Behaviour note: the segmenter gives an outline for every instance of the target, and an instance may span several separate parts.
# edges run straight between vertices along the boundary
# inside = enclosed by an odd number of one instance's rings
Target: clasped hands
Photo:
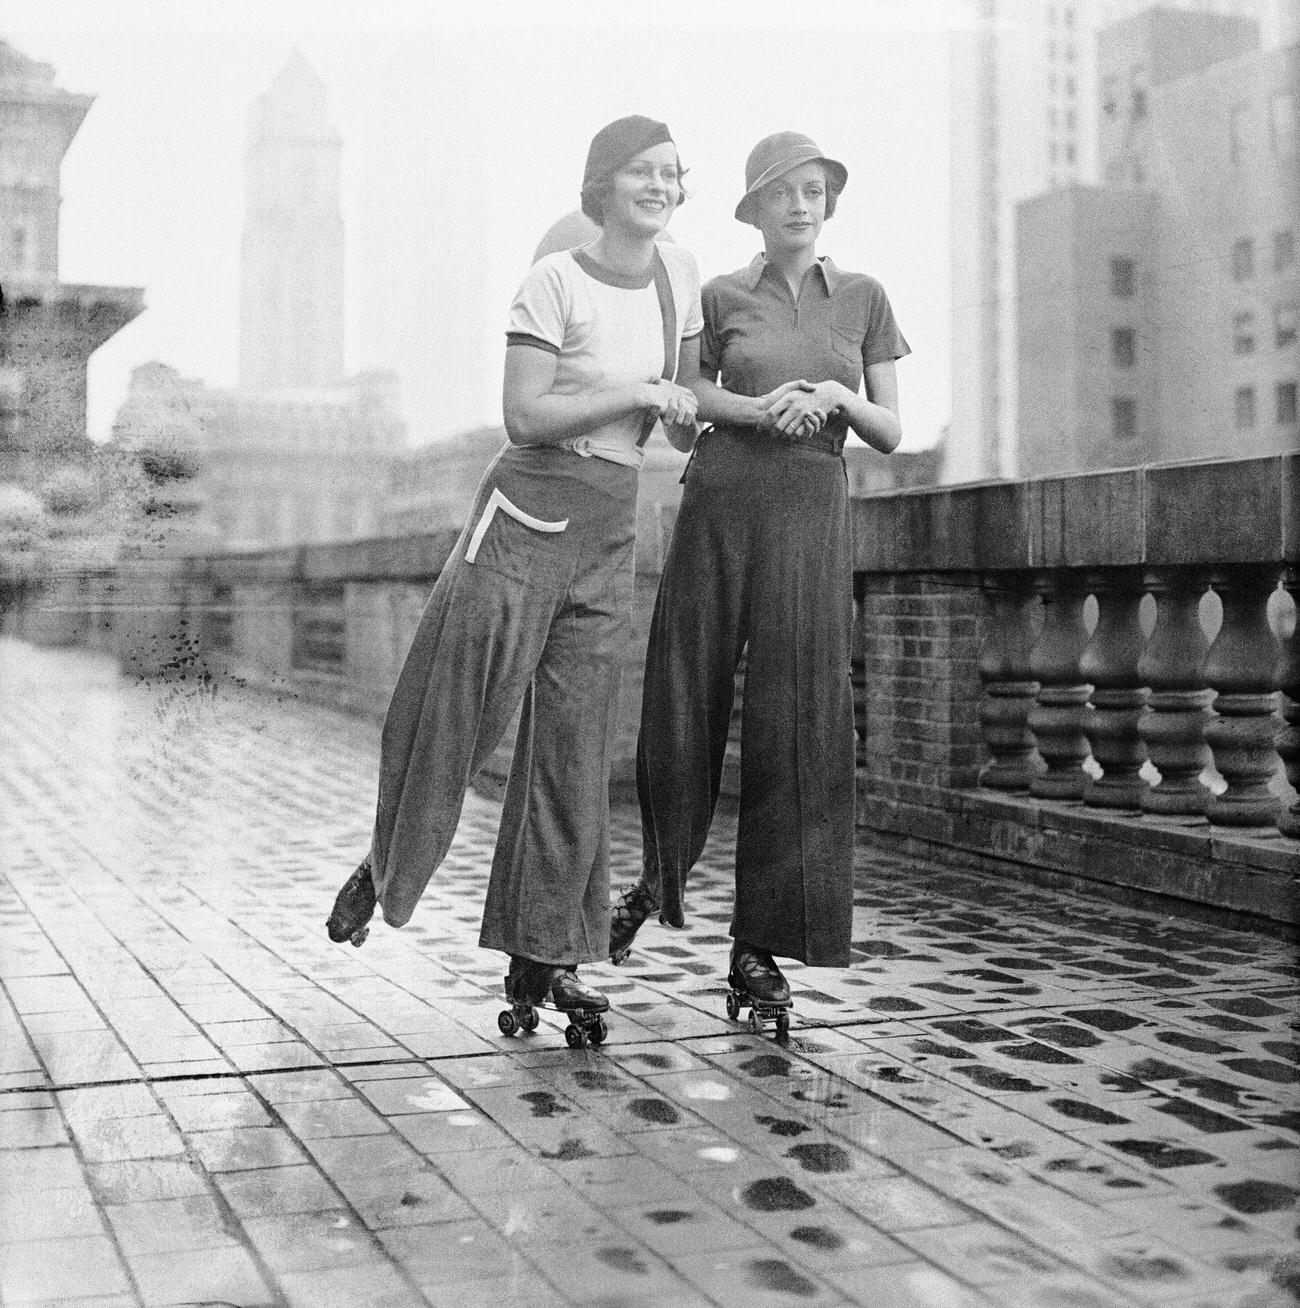
[[[786,383],[760,398],[763,411],[757,425],[760,431],[777,433],[788,440],[799,441],[808,439],[818,432],[838,407],[838,400],[834,392],[835,382],[810,383],[802,379]]]
[[[648,413],[659,419],[666,425],[689,426],[694,424],[699,403],[692,390],[663,378],[646,383],[645,408]]]

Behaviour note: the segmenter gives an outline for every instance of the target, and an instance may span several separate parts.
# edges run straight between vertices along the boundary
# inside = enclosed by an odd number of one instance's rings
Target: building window
[[[1255,324],[1255,314],[1250,311],[1235,313],[1233,321],[1233,354],[1238,355],[1248,355],[1254,353],[1256,345]]]
[[[1118,327],[1111,330],[1111,360],[1113,365],[1120,368],[1130,368],[1135,365],[1136,357],[1135,330],[1130,327]]]
[[[1073,8],[1066,7],[1063,12],[1063,16],[1064,24],[1067,29],[1072,29],[1075,25],[1075,14]]]
[[[1065,154],[1066,162],[1070,164],[1074,164],[1076,160],[1076,149],[1073,143],[1067,143],[1065,146]]]
[[[1076,94],[1076,83],[1073,76],[1065,78],[1065,94],[1072,97]]]
[[[1066,61],[1072,63],[1075,59],[1075,47],[1073,42],[1066,42],[1064,49],[1064,57]]]
[[[1295,248],[1294,233],[1292,229],[1273,232],[1273,265],[1274,271],[1283,272],[1295,263]]]
[[[1101,105],[1103,113],[1112,117],[1116,112],[1118,96],[1117,81],[1113,74],[1108,74],[1102,79],[1101,90]]]
[[[1278,349],[1295,345],[1300,334],[1300,305],[1294,300],[1289,300],[1275,306],[1274,311],[1275,345]]]
[[[1240,282],[1248,280],[1254,275],[1254,257],[1253,240],[1249,238],[1242,238],[1234,243],[1232,250],[1232,274],[1234,280]]]
[[[1284,382],[1277,384],[1275,391],[1276,405],[1276,420],[1279,425],[1296,425],[1298,420],[1297,407],[1297,382]]]
[[[1289,91],[1281,91],[1273,94],[1270,99],[1269,107],[1270,140],[1274,155],[1280,158],[1290,158],[1295,152],[1296,125],[1295,120],[1295,101],[1293,93]]]
[[[1112,435],[1115,441],[1122,443],[1131,443],[1136,439],[1137,427],[1137,403],[1135,399],[1117,397],[1112,399]]]
[[[1238,355],[1248,355],[1254,353],[1256,345],[1255,324],[1255,314],[1250,311],[1235,313],[1233,321],[1233,354]]]
[[[1237,387],[1234,396],[1234,403],[1235,425],[1238,430],[1245,430],[1253,428],[1256,422],[1255,390],[1253,386],[1248,385]]]
[[[1243,102],[1234,105],[1229,109],[1228,124],[1228,147],[1229,161],[1234,164],[1243,163],[1248,151],[1248,140],[1250,129],[1250,104]]]
[[[1131,298],[1135,292],[1135,264],[1131,258],[1120,256],[1112,256],[1110,260],[1110,283],[1112,296],[1119,298]]]

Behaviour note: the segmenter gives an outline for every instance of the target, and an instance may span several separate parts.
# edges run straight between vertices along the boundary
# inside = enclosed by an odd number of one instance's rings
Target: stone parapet
[[[1029,879],[1095,883],[1126,893],[1293,926],[1300,859],[1294,598],[1300,537],[1295,455],[865,495],[853,499],[855,542],[853,678],[858,739],[860,829],[869,838]],[[458,534],[452,529],[426,534],[128,565],[77,592],[88,611],[83,630],[147,676],[224,677],[381,717],[423,608]],[[613,783],[632,787],[644,648],[671,513],[643,514],[632,641],[626,665]],[[737,792],[741,761],[735,738],[723,774],[723,800]],[[509,737],[480,780],[499,787],[508,763]]]

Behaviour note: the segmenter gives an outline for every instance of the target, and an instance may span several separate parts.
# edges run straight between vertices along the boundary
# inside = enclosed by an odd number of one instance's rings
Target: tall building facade
[[[1260,49],[1257,24],[1245,17],[1151,9],[1102,31],[1099,46],[1101,185],[1047,193],[1021,204],[1018,218],[1019,306],[1019,396],[1021,468],[1025,475],[1091,470],[1153,461],[1273,453],[1295,448],[1300,439],[1296,393],[1300,376],[1300,266],[1295,245],[1300,218],[1300,149],[1297,144],[1296,103],[1300,79],[1300,44]]]
[[[329,117],[328,89],[296,50],[265,92],[256,98],[250,111],[246,163],[245,224],[241,249],[240,388],[251,390],[333,387],[344,377],[344,227],[339,205],[341,137]]]
[[[53,67],[30,59],[0,40],[0,480],[36,485],[67,461],[87,458],[92,450],[86,432],[86,379],[88,356],[143,310],[143,292],[137,288],[69,284],[59,281],[60,172],[63,158],[94,99],[57,88]]]
[[[951,482],[1021,474],[1018,431],[1018,321],[1015,216],[1017,203],[1042,193],[1099,180],[1097,50],[1100,29],[1149,8],[1148,0],[972,0],[974,25],[953,35],[950,58],[951,154],[951,265],[953,410],[944,475]],[[1178,0],[1176,9],[1256,19],[1270,45],[1296,40],[1300,22],[1300,0]]]
[[[948,481],[980,480],[1015,474],[1015,271],[1014,216],[1016,203],[1040,191],[1057,188],[1087,176],[1092,160],[1086,125],[1091,113],[1090,90],[1094,83],[1090,5],[1042,0],[976,0],[974,28],[953,35],[950,56],[951,153],[951,259],[953,404],[944,475]]]
[[[358,347],[361,366],[395,369],[400,376],[411,442],[420,446],[500,419],[500,360],[504,354],[507,304],[493,301],[481,234],[498,222],[537,221],[524,203],[497,214],[487,200],[482,133],[473,109],[475,68],[457,60],[445,47],[416,43],[395,60],[366,124],[362,159],[358,241]]]

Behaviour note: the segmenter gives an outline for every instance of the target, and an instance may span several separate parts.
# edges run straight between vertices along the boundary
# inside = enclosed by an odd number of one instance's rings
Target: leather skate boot
[[[562,1011],[586,1010],[593,1012],[608,1011],[609,1002],[606,996],[586,985],[577,977],[576,966],[565,967],[512,956],[509,971],[505,979],[506,998],[514,1003],[553,1008]]]
[[[642,880],[618,893],[611,905],[610,936],[609,950],[611,962],[618,964],[625,960],[638,930],[648,917],[660,907],[658,900]]]
[[[367,855],[336,896],[332,912],[326,924],[330,941],[340,943],[350,940],[355,947],[360,947],[368,934],[368,924],[375,911],[376,896],[369,855]]]
[[[787,982],[770,953],[738,939],[733,942],[728,981],[733,990],[748,995],[756,1004],[785,1007],[791,1004],[791,993]]]

